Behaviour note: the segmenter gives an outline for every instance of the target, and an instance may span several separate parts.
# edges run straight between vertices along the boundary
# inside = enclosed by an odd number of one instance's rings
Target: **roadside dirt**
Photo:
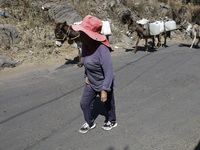
[[[44,69],[46,69],[50,71],[68,62],[69,61],[73,61],[74,64],[77,62],[78,51],[76,47],[75,49],[75,46],[71,46],[65,45],[68,43],[66,43],[61,47],[56,49],[60,53],[58,53],[53,56],[49,57],[45,59],[44,57],[40,57],[34,58],[31,54],[30,56],[26,55],[26,57],[31,57],[27,59],[31,61],[27,61],[18,66],[14,68],[4,68],[4,69],[0,71],[0,77],[1,79],[11,77],[15,77],[19,75],[29,73],[33,71],[38,71]],[[133,45],[128,45],[124,43],[111,44],[111,46],[114,50],[113,55],[118,55],[118,52],[124,51],[127,49],[134,49],[135,44],[135,40]],[[184,40],[168,39],[167,42],[170,46],[171,45],[175,43],[182,43],[189,44],[192,42]],[[140,47],[143,47],[145,43],[144,42],[146,41],[142,40],[141,40],[139,44]],[[74,65],[74,66],[75,68],[76,66],[78,70],[78,66]],[[18,56],[22,57],[24,56],[20,55]],[[151,40],[148,41],[151,42]]]

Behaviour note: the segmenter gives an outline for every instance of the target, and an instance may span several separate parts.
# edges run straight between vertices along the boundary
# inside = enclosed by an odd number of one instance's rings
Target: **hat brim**
[[[72,29],[75,31],[81,31],[88,35],[88,36],[94,40],[99,41],[101,42],[106,40],[106,36],[96,32],[91,31],[86,29],[80,25],[72,25]]]
[[[106,40],[101,42],[103,44],[109,48],[112,53],[114,51],[110,45],[108,39],[106,37]]]

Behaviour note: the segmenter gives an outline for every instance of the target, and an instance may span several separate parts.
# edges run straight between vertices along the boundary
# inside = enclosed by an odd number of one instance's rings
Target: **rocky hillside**
[[[93,15],[103,20],[107,20],[111,23],[112,35],[110,39],[111,45],[122,43],[129,45],[133,45],[135,38],[133,34],[133,40],[126,37],[127,26],[123,24],[122,19],[123,14],[129,11],[134,19],[137,20],[144,18],[153,21],[162,19],[167,16],[169,18],[175,20],[179,28],[179,30],[174,31],[173,35],[174,39],[185,40],[184,29],[187,25],[187,22],[200,23],[200,8],[199,1],[173,0],[53,0],[49,1],[20,0],[22,1],[14,0],[10,1],[6,0],[0,0],[0,14],[1,12],[0,21],[0,69],[7,67],[14,67],[21,64],[49,61],[53,61],[65,58],[68,59],[74,59],[77,55],[77,50],[74,44],[71,46],[66,43],[60,48],[56,47],[54,35],[54,25],[51,21],[60,22],[67,21],[68,24],[73,24],[73,22],[79,21],[89,14]]]

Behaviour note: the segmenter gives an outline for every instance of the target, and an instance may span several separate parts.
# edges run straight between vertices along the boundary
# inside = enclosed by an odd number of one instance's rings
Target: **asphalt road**
[[[83,116],[79,103],[83,91],[84,83],[83,74],[84,68],[78,69],[75,64],[64,65],[49,69],[43,69],[12,77],[0,78],[0,150],[196,150],[200,147],[199,143],[200,139],[200,49],[189,49],[189,45],[174,44],[166,48],[162,48],[158,51],[150,52],[139,51],[134,55],[129,49],[115,51],[112,55],[116,79],[115,97],[118,126],[110,131],[104,131],[101,127],[105,119],[102,104],[97,97],[94,107],[94,113],[98,115],[96,119],[97,127],[86,134],[80,134],[78,130],[84,122]]]

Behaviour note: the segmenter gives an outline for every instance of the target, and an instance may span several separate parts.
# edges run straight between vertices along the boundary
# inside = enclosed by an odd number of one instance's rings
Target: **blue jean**
[[[96,92],[96,91],[92,89],[90,85],[86,84],[85,87],[80,103],[81,108],[83,112],[85,121],[90,125],[92,125],[94,121],[94,118],[92,117],[91,110],[95,99],[98,94],[100,95],[100,92]],[[107,93],[107,100],[108,101],[104,102],[104,106],[107,112],[108,116],[108,121],[113,122],[117,121],[116,120],[115,106],[114,95],[114,90],[112,89],[111,91]]]

